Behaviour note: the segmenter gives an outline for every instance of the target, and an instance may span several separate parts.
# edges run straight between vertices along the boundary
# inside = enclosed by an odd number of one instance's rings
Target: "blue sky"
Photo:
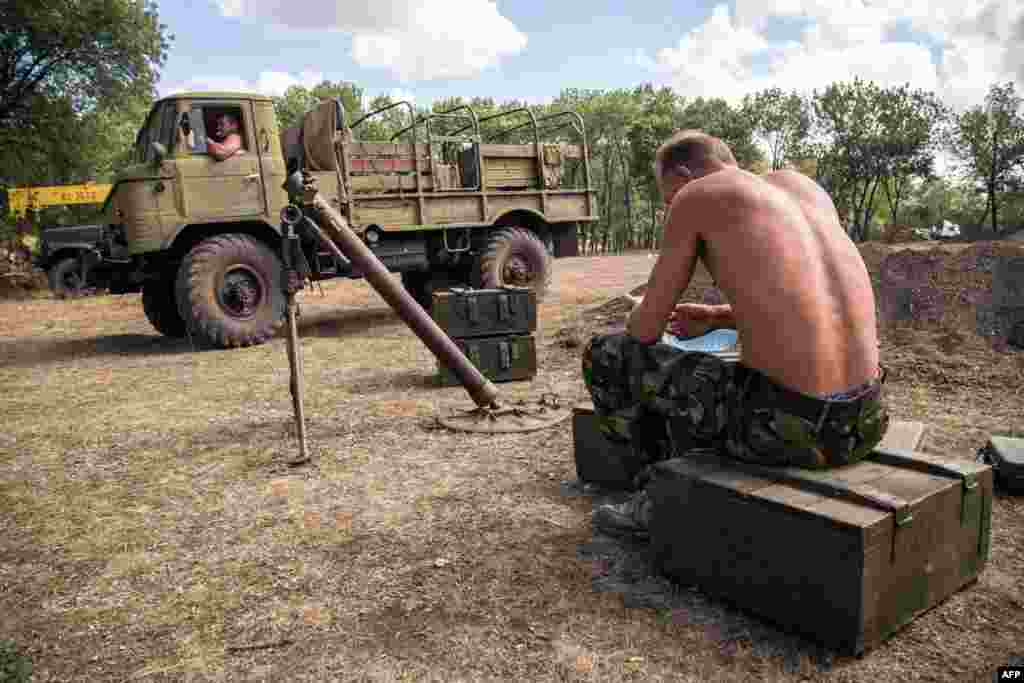
[[[386,93],[413,97],[421,105],[450,94],[545,101],[566,87],[608,89],[650,83],[672,86],[683,94],[722,96],[734,101],[763,87],[806,90],[858,75],[885,84],[903,83],[934,90],[955,107],[979,103],[991,82],[1024,78],[1024,5],[1017,0],[741,0],[685,3],[654,0],[628,2],[445,0],[188,0],[161,3],[161,19],[176,37],[158,89],[164,94],[183,89],[243,88],[278,94],[291,83],[311,85],[324,79],[355,81],[371,95]]]

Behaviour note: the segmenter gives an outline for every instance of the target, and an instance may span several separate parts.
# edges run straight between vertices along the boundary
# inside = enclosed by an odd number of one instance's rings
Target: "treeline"
[[[539,116],[572,108],[583,116],[589,141],[593,184],[598,192],[601,220],[587,227],[585,241],[589,252],[658,248],[663,206],[653,175],[653,155],[658,145],[678,129],[699,128],[728,142],[741,166],[756,173],[789,167],[807,174],[823,185],[833,198],[849,234],[857,241],[879,237],[882,226],[896,226],[922,234],[953,222],[968,236],[993,239],[1024,226],[1024,106],[1012,83],[992,85],[985,102],[957,114],[930,92],[905,86],[885,88],[857,78],[851,82],[838,82],[805,96],[772,88],[746,96],[737,106],[716,98],[686,98],[669,89],[645,85],[632,89],[601,91],[566,89],[550,104],[536,105],[485,98],[452,98],[434,102],[429,109],[417,108],[418,114],[448,111],[469,103],[482,119],[494,113],[527,107]],[[341,97],[351,121],[395,102],[386,96],[367,98],[357,85],[325,82],[314,88],[293,87],[274,101],[282,125],[295,125],[303,113],[324,97]],[[355,134],[363,139],[387,139],[409,124],[410,112],[399,106],[367,121]],[[946,160],[945,174],[936,173],[940,156]]]
[[[750,94],[737,104],[714,98],[687,98],[667,88],[648,86],[604,91],[565,89],[550,104],[536,105],[485,98],[452,98],[432,103],[429,111],[440,112],[470,103],[480,117],[525,106],[538,115],[571,109],[583,115],[589,142],[593,185],[598,194],[601,220],[588,226],[584,241],[591,252],[658,247],[662,207],[653,176],[653,153],[657,146],[679,128],[700,128],[729,142],[742,167],[758,172],[790,166],[816,179],[832,194],[849,233],[858,240],[876,237],[879,227],[893,224],[928,230],[948,220],[989,239],[1024,227],[1024,109],[1012,83],[992,85],[984,102],[956,114],[932,92],[856,80],[836,83],[805,96],[773,89]],[[134,137],[155,97],[155,87],[172,39],[151,0],[40,0],[34,3],[2,2],[0,10],[0,222],[6,214],[6,187],[107,181],[127,161]],[[312,88],[292,87],[274,102],[282,126],[292,124],[323,97],[341,97],[351,122],[393,101],[387,97],[368,98],[358,85],[326,82]],[[359,124],[357,138],[386,140],[409,123],[409,112],[399,106]],[[81,219],[72,208],[56,208],[42,214],[44,223]],[[941,177],[936,173],[939,155],[947,156],[952,165]],[[439,131],[450,131],[463,124],[447,119],[437,124]],[[544,136],[570,138],[568,128]]]

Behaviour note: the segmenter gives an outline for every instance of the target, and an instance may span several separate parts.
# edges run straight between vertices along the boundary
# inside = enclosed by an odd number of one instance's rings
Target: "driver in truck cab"
[[[239,122],[237,117],[230,113],[223,113],[217,117],[213,136],[208,140],[207,151],[216,161],[222,161],[240,152],[242,148],[242,141],[239,132]]]

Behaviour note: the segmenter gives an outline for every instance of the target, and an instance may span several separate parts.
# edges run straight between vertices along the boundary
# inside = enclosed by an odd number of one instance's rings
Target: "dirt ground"
[[[295,455],[284,341],[241,350],[193,352],[188,341],[161,338],[145,322],[138,295],[0,302],[0,376],[4,427],[0,434],[0,640],[11,639],[33,659],[37,681],[414,681],[499,680],[540,681],[989,681],[996,667],[1024,654],[1024,502],[1001,494],[994,502],[991,557],[978,582],[956,594],[862,658],[839,657],[700,593],[647,575],[625,554],[614,555],[590,533],[591,500],[571,492],[574,473],[570,423],[542,432],[494,436],[449,433],[432,427],[435,414],[472,406],[463,389],[434,386],[435,359],[364,282],[332,282],[304,295],[303,340],[307,382],[306,405],[314,462],[294,469],[284,463]],[[997,353],[967,330],[884,326],[881,335],[893,416],[927,422],[922,451],[969,460],[991,432],[1024,431],[1024,353]],[[580,342],[599,321],[586,311],[645,281],[653,262],[646,254],[558,260],[553,294],[542,306],[538,336],[539,374],[533,382],[499,385],[504,399],[533,397],[550,390],[569,403],[586,399],[579,371]],[[702,279],[688,294],[700,299],[709,283]]]

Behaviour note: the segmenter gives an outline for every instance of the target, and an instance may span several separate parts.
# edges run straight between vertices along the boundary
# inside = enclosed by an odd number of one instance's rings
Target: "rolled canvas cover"
[[[338,103],[333,100],[324,100],[314,109],[304,116],[302,127],[302,138],[306,168],[311,171],[328,171],[337,169],[334,143],[338,117]]]

